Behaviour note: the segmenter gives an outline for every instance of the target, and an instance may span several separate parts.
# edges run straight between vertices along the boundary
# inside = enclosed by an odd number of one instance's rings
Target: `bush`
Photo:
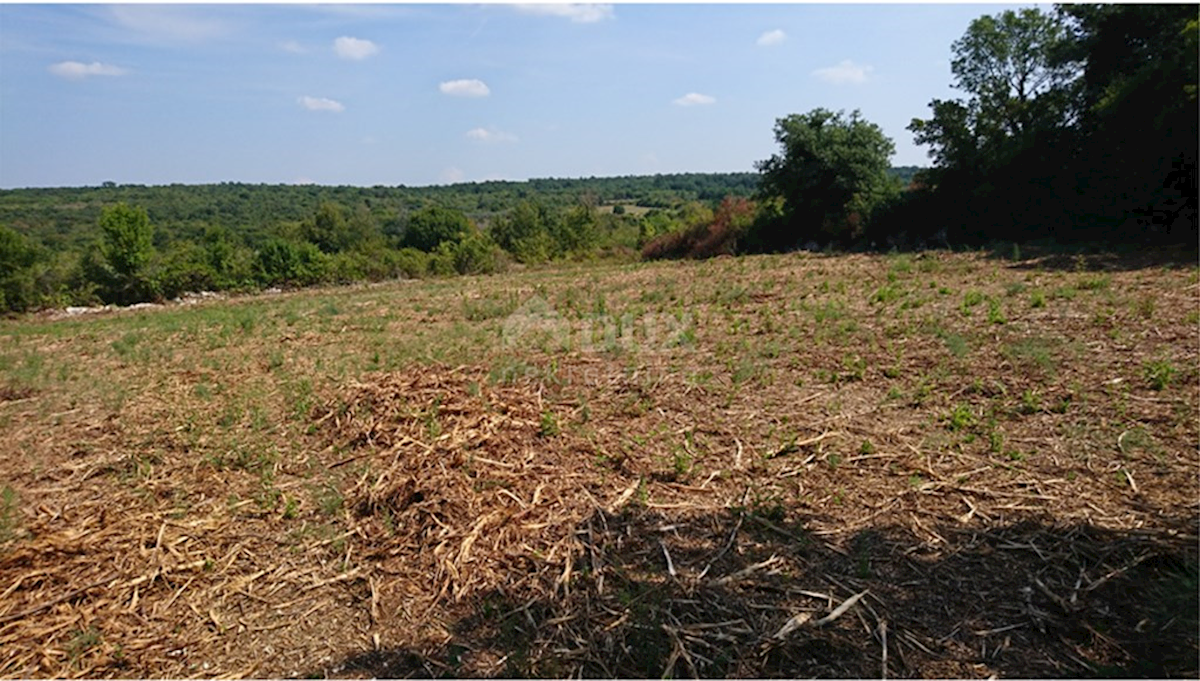
[[[38,259],[39,253],[25,236],[9,228],[0,226],[0,311],[10,311],[21,312],[34,308],[38,302],[33,268]]]
[[[328,259],[314,244],[307,242],[294,242],[278,238],[274,238],[267,241],[257,253],[254,266],[255,275],[260,282],[266,285],[286,285],[299,286],[315,284],[324,280],[328,273]]]
[[[651,240],[643,247],[643,257],[647,259],[678,258],[688,257],[701,259],[722,255],[731,255],[739,252],[739,243],[749,232],[755,220],[756,210],[753,203],[741,197],[726,197],[708,220],[702,215],[683,230],[662,235]]]
[[[499,271],[499,265],[501,261],[500,249],[488,238],[481,234],[474,234],[453,245],[452,249],[454,268],[459,274],[489,274]]]
[[[457,242],[467,237],[472,229],[470,222],[464,214],[460,211],[439,206],[429,206],[414,213],[409,217],[407,226],[401,239],[401,245],[432,253],[444,242]]]

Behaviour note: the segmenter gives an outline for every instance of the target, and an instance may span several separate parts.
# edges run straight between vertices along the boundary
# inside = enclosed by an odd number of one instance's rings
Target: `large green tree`
[[[1196,6],[1134,5],[1061,5],[1057,10],[1025,9],[976,18],[952,47],[955,84],[965,98],[931,101],[932,117],[913,120],[910,127],[918,144],[928,145],[935,166],[923,179],[934,189],[928,216],[947,230],[952,240],[1024,239],[1037,237],[1139,240],[1162,237],[1181,219],[1195,229],[1197,121],[1196,95]],[[1140,216],[1144,230],[1131,230],[1130,218]]]
[[[1142,216],[1144,225],[1151,234],[1165,235],[1180,217],[1189,217],[1194,234],[1197,194],[1198,111],[1196,93],[1198,63],[1197,36],[1197,5],[1130,4],[1126,5],[1063,5],[1058,8],[1072,30],[1074,57],[1085,65],[1080,82],[1081,106],[1076,167],[1081,213],[1093,223],[1100,219],[1122,226],[1128,216]]]
[[[415,248],[427,252],[434,252],[442,242],[458,243],[472,233],[472,227],[467,217],[460,211],[436,205],[431,205],[410,214],[401,241],[402,246]]]
[[[130,206],[122,202],[105,208],[101,212],[99,223],[103,236],[101,251],[107,263],[118,277],[127,280],[135,279],[142,274],[144,269],[154,255],[153,236],[153,229],[147,213],[144,208]]]
[[[849,114],[819,108],[805,114],[793,114],[777,120],[775,127],[775,139],[782,147],[781,152],[755,165],[761,174],[761,191],[764,196],[782,198],[784,221],[769,235],[760,235],[767,248],[787,248],[808,239],[828,240],[853,238],[876,205],[896,191],[895,183],[887,176],[894,145],[878,126],[865,120],[857,110]]]

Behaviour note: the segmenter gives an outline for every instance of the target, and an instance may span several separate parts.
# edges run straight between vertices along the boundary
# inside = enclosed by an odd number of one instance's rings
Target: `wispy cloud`
[[[127,70],[116,66],[99,62],[93,62],[89,64],[73,61],[64,61],[52,65],[47,68],[52,74],[67,79],[78,80],[93,76],[119,76],[127,74]]]
[[[309,111],[321,111],[339,113],[345,110],[344,105],[338,101],[326,98],[320,98],[308,96],[303,96],[298,98],[299,104]]]
[[[777,29],[765,32],[756,40],[756,45],[766,47],[778,45],[785,41],[787,37],[785,32],[780,29]]]
[[[571,4],[518,4],[513,7],[519,11],[527,14],[559,17],[566,18],[575,23],[594,23],[614,17],[614,10],[612,4]]]
[[[675,105],[682,106],[710,105],[716,102],[715,98],[708,95],[692,92],[672,101]]]
[[[851,60],[844,60],[834,66],[814,70],[811,74],[824,81],[835,84],[861,84],[867,81],[870,73],[874,70],[874,66],[857,64]]]
[[[201,42],[224,36],[231,31],[231,27],[226,23],[211,17],[198,16],[195,11],[177,6],[134,4],[111,6],[108,10],[112,18],[118,25],[153,41],[170,43],[185,42]]]
[[[457,167],[452,166],[446,168],[440,173],[439,178],[444,184],[452,184],[461,182],[465,179],[465,174],[463,170]]]
[[[380,49],[376,44],[369,40],[346,36],[338,37],[334,42],[334,51],[340,58],[355,60],[363,60],[378,53]]]
[[[477,141],[485,143],[512,143],[517,141],[517,137],[511,133],[500,131],[490,128],[475,128],[465,133],[468,138]]]
[[[287,40],[279,43],[278,46],[283,51],[295,54],[306,54],[309,50],[298,42],[294,40]]]
[[[444,94],[452,96],[469,97],[487,97],[490,93],[490,89],[485,83],[477,79],[461,79],[439,83],[439,90]]]

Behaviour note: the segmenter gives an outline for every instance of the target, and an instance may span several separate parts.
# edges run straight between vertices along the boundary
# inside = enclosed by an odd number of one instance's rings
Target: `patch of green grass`
[[[1078,289],[1088,291],[1096,291],[1107,290],[1111,284],[1111,277],[1107,274],[1094,277],[1085,278],[1078,282]]]
[[[1018,408],[1018,412],[1025,415],[1031,415],[1040,412],[1042,408],[1041,398],[1037,391],[1030,389],[1025,389],[1021,396],[1021,402]]]
[[[0,491],[0,547],[16,539],[19,533],[20,521],[18,496],[11,486],[6,485]]]
[[[313,492],[315,506],[320,513],[326,516],[333,516],[338,514],[343,507],[345,501],[344,496],[338,488],[330,484],[326,484],[316,488]]]
[[[1161,359],[1148,362],[1143,366],[1143,375],[1150,388],[1157,391],[1163,390],[1171,384],[1179,373],[1177,369],[1169,360]]]
[[[1044,308],[1046,305],[1046,296],[1045,292],[1039,289],[1033,290],[1030,295],[1030,307],[1036,309]]]
[[[467,299],[462,302],[463,316],[469,321],[482,321],[507,316],[513,313],[518,306],[519,300],[515,294],[493,294],[475,299]]]
[[[961,359],[969,353],[969,346],[965,337],[959,334],[953,333],[946,333],[942,335],[942,339],[946,347],[954,357]]]
[[[1077,296],[1077,289],[1070,287],[1058,287],[1051,292],[1051,297],[1055,299],[1071,301]]]
[[[110,345],[114,352],[120,357],[127,360],[134,352],[136,348],[143,338],[141,333],[134,331],[125,334],[117,340],[113,341]]]
[[[74,631],[70,634],[66,644],[66,651],[72,665],[76,664],[91,650],[102,644],[102,638],[100,632],[95,626],[90,626],[86,629]]]
[[[970,407],[964,404],[960,404],[955,407],[945,418],[948,428],[953,431],[961,431],[974,425],[976,421],[976,417]]]
[[[1135,313],[1142,318],[1147,320],[1152,319],[1156,310],[1156,297],[1150,294],[1146,294],[1138,299],[1134,306]]]
[[[964,295],[963,301],[960,307],[960,312],[965,316],[970,316],[972,308],[979,305],[986,299],[983,293],[977,290],[968,290]]]
[[[887,304],[905,296],[906,292],[902,286],[894,283],[889,283],[875,291],[871,298],[871,303]]]
[[[544,410],[540,415],[539,430],[539,436],[544,437],[552,437],[558,435],[561,431],[556,414],[552,411],[548,410]]]
[[[988,300],[988,315],[987,319],[990,324],[1005,324],[1007,320],[999,300]]]
[[[1055,352],[1058,347],[1058,342],[1043,337],[1032,336],[1019,339],[1008,344],[1001,349],[1001,354],[1011,361],[1046,372],[1052,372],[1056,365]]]

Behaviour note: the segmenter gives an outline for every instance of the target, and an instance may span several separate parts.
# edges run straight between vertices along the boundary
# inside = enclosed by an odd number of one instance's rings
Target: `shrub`
[[[324,280],[327,275],[328,265],[326,256],[312,243],[290,241],[279,238],[272,238],[261,247],[256,256],[254,267],[255,275],[261,283],[268,285],[287,285],[300,286],[314,284]]]
[[[690,223],[682,230],[661,235],[648,242],[643,249],[643,257],[647,259],[678,258],[684,257],[702,259],[726,254],[731,255],[739,252],[739,243],[747,234],[754,223],[756,212],[755,205],[747,199],[736,197],[725,197],[711,217],[703,216]]]

